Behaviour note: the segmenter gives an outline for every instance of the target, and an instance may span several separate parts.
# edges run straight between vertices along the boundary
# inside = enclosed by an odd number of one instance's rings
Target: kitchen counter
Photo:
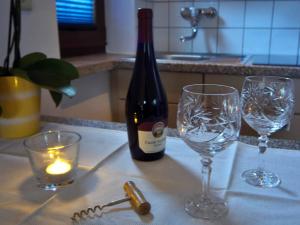
[[[158,67],[160,71],[171,72],[189,72],[194,73],[217,74],[240,75],[244,76],[251,75],[267,75],[284,76],[294,78],[300,78],[300,67],[286,66],[257,65],[250,65],[217,63],[218,62],[208,63],[210,62],[174,60],[162,59],[164,60],[157,60]],[[81,76],[92,74],[103,71],[118,69],[132,69],[134,65],[134,60],[131,56],[112,54],[99,54],[95,55],[92,55],[75,57],[66,59],[77,67]]]
[[[89,120],[70,118],[57,117],[49,116],[42,116],[42,120],[48,122],[53,122],[66,124],[71,125],[94,127],[108,129],[124,131],[126,131],[126,124],[122,123],[110,122],[103,121]],[[300,150],[300,141],[293,140],[279,139],[271,139],[269,143],[269,147],[276,148],[282,148],[287,149]],[[247,136],[242,136],[238,139],[242,142],[253,145],[257,145],[257,137]],[[169,129],[168,132],[168,136],[178,136],[176,130],[174,129]]]

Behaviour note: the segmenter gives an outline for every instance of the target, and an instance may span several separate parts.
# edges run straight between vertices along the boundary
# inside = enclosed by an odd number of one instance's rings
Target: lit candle
[[[47,183],[53,183],[51,184],[61,185],[65,183],[69,183],[72,182],[72,178],[74,174],[74,168],[73,170],[72,165],[68,160],[64,159],[64,156],[62,151],[61,150],[66,147],[65,146],[59,145],[58,146],[50,147],[48,149],[48,158],[50,158],[52,162],[48,164],[45,169],[45,178],[47,181]]]
[[[68,173],[71,169],[72,168],[70,164],[65,160],[58,158],[53,162],[53,163],[47,166],[46,171],[48,174],[55,175],[59,175]]]

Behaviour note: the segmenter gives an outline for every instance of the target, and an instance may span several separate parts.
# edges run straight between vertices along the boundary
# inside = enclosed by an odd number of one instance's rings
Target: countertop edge
[[[286,66],[258,65],[229,64],[219,63],[209,63],[175,60],[157,60],[157,64],[160,71],[167,72],[179,72],[194,73],[217,74],[240,75],[244,76],[253,75],[270,75],[279,76],[277,75],[293,78],[300,78],[300,67]],[[118,69],[133,69],[135,60],[131,56],[127,55],[109,54],[100,54],[96,55],[92,55],[82,56],[64,59],[71,63],[76,67],[77,67],[81,76],[85,76],[90,74],[94,74],[103,71],[108,71]]]
[[[69,125],[82,126],[99,128],[117,130],[121,131],[125,131],[127,130],[126,125],[125,123],[121,123],[104,121],[94,120],[90,120],[74,118],[69,118],[52,116],[42,115],[41,117],[42,121],[49,122],[60,123]],[[279,139],[270,139],[269,146],[272,148],[279,148],[296,150],[300,150],[300,141],[295,140]],[[257,137],[249,136],[240,136],[239,141],[252,145],[257,145]],[[178,137],[177,133],[175,129],[170,129],[169,127],[168,132],[168,136],[173,137]]]

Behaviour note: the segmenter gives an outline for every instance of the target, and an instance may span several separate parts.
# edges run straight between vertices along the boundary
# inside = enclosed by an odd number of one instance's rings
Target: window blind
[[[56,4],[57,18],[59,24],[69,24],[90,25],[94,24],[94,0],[56,0]]]

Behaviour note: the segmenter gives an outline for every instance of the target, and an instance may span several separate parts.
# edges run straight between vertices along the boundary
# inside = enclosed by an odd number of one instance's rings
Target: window
[[[104,0],[56,0],[57,19],[59,27],[59,36],[61,53],[62,57],[76,56],[79,55],[99,53],[105,51],[106,40],[105,33],[104,10]]]
[[[95,24],[94,15],[94,1],[92,0],[57,0],[56,3],[57,15],[57,19],[59,24],[70,25],[70,24],[74,25],[78,24],[83,25],[93,25]]]

